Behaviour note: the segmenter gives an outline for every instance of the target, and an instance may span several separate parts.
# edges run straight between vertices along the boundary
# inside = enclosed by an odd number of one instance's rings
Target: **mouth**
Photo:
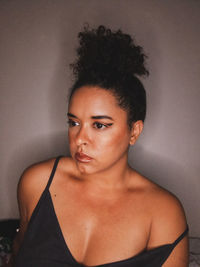
[[[87,163],[91,161],[93,159],[87,155],[83,153],[78,152],[76,153],[75,154],[75,159],[80,162],[85,163]]]

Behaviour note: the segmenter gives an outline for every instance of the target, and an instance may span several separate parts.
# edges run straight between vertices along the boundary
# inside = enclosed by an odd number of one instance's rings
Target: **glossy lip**
[[[75,154],[75,159],[80,162],[85,163],[87,163],[91,161],[93,159],[87,155],[83,153],[78,152],[76,153]]]

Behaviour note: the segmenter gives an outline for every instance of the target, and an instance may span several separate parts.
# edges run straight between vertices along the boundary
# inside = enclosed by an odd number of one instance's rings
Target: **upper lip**
[[[87,159],[93,159],[91,157],[84,153],[80,152],[76,152],[76,156],[80,157],[78,158]]]

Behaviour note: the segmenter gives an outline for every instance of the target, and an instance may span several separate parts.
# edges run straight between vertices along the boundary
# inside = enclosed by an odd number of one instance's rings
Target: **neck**
[[[96,188],[98,191],[111,192],[118,191],[125,188],[128,182],[128,178],[130,177],[131,168],[128,164],[128,156],[126,153],[125,155],[106,169],[100,171],[95,173],[89,174],[85,174],[79,173],[78,176],[81,181],[84,182],[87,186],[93,190]]]

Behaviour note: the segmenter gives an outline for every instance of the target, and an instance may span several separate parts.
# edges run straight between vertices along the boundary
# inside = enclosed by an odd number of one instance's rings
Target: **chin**
[[[77,162],[76,163],[77,168],[81,175],[90,175],[99,173],[103,171],[104,170],[103,168],[101,169],[100,170],[99,166],[92,166],[89,164],[85,164]]]
[[[74,158],[77,168],[81,174],[91,174],[95,172],[94,170],[95,169],[91,167],[91,165],[90,167],[88,163],[83,163],[77,162]]]

